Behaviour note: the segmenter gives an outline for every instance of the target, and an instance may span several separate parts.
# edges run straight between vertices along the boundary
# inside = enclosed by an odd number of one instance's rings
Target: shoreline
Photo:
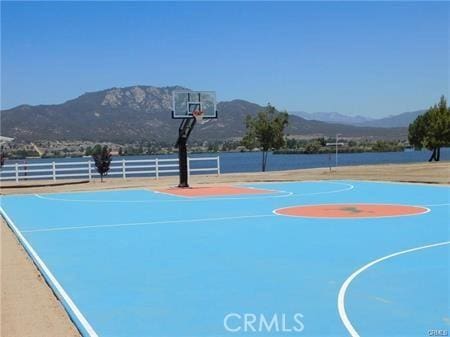
[[[191,186],[207,184],[233,184],[259,182],[319,180],[359,180],[382,181],[391,181],[409,183],[440,184],[450,184],[450,160],[431,163],[427,162],[423,163],[387,164],[342,166],[337,169],[319,168],[300,169],[277,171],[232,173],[200,175],[191,175],[190,180]],[[140,177],[123,179],[106,177],[103,183],[96,179],[88,181],[81,179],[73,180],[36,180],[22,181],[18,183],[7,181],[1,183],[0,194],[4,195],[17,194],[74,192],[115,189],[138,188],[162,188],[176,186],[178,182],[178,176],[166,176],[158,178]]]

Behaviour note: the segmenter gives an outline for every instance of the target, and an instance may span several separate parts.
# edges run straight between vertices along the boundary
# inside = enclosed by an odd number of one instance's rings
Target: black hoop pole
[[[187,145],[187,141],[192,130],[196,122],[195,118],[185,118],[181,123],[179,129],[179,136],[176,145],[178,147],[179,161],[179,178],[180,178],[178,187],[183,188],[189,188],[188,179],[188,170]]]

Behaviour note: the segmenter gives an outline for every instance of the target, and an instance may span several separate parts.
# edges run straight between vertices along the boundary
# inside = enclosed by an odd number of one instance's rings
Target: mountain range
[[[292,111],[290,113],[301,117],[308,120],[316,120],[331,123],[337,123],[358,126],[368,126],[388,128],[391,127],[407,127],[417,117],[425,112],[427,110],[415,110],[417,111],[406,112],[378,119],[366,117],[358,115],[354,116],[343,114],[336,112],[318,112],[312,113],[301,111]]]
[[[20,141],[65,140],[107,141],[121,143],[129,143],[143,140],[148,141],[173,143],[176,139],[179,121],[171,119],[172,94],[174,90],[187,90],[181,86],[159,87],[138,85],[124,88],[114,88],[93,92],[89,92],[61,104],[47,105],[21,105],[14,108],[0,111],[2,136],[13,137]],[[286,133],[291,136],[308,137],[331,137],[339,133],[346,137],[356,137],[380,139],[406,139],[407,129],[403,127],[381,128],[382,127],[348,125],[341,120],[332,123],[315,120],[308,120],[295,114],[290,114],[288,127]],[[264,107],[244,100],[237,99],[218,103],[219,119],[197,125],[191,137],[198,141],[220,141],[242,137],[245,132],[245,119],[247,115],[255,116]]]
[[[316,112],[312,113],[303,111],[290,111],[290,113],[301,117],[307,120],[314,120],[321,121],[329,123],[335,123],[353,125],[358,126],[363,123],[371,121],[372,119],[360,115],[354,116],[347,115],[336,112]]]

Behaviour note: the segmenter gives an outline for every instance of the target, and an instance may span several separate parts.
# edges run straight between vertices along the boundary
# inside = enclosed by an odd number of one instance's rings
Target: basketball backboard
[[[216,101],[216,97],[215,92],[209,91],[174,91],[173,96],[173,100],[172,104],[173,108],[172,113],[172,118],[176,119],[193,118],[193,111],[203,111],[203,118],[210,119],[217,118]]]

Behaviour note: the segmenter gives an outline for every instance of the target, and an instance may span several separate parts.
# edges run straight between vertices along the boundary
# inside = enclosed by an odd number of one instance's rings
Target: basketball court
[[[311,181],[307,182],[263,183],[166,190],[129,189],[89,192],[4,196],[1,200],[1,212],[41,271],[79,329],[86,336],[267,336],[278,335],[331,336],[425,336],[432,330],[448,329],[450,320],[449,307],[449,187],[440,186],[354,181]],[[277,317],[277,331],[273,324],[270,331],[260,324],[260,317],[272,318]],[[295,314],[301,314],[302,331],[293,331]]]

